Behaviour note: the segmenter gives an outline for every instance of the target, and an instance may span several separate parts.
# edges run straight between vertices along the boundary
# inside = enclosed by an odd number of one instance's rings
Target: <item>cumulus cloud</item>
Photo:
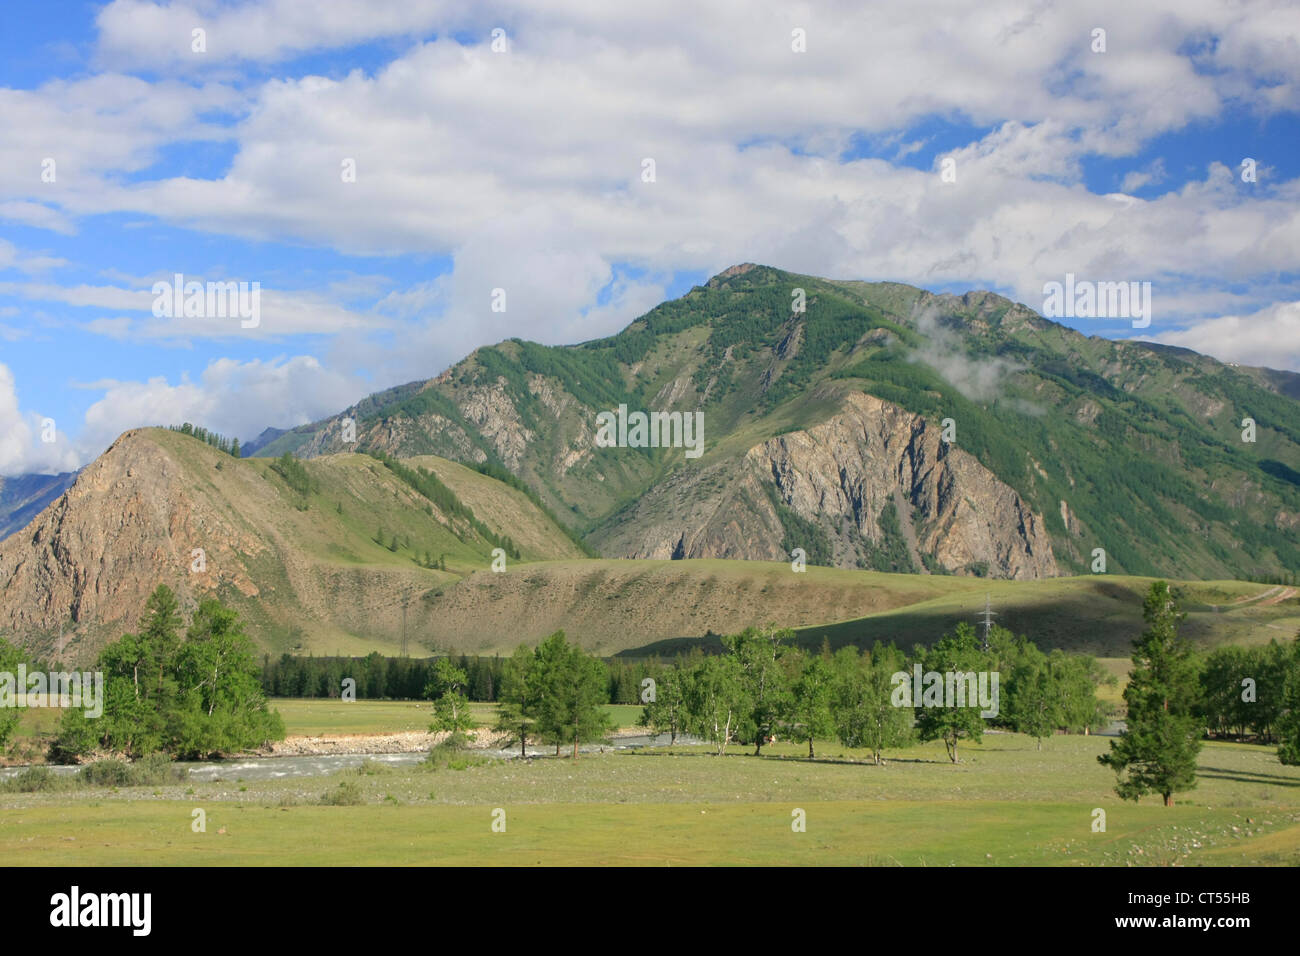
[[[360,278],[351,288],[309,292],[264,288],[260,327],[152,318],[149,282],[177,268],[164,260],[137,265],[148,281],[116,285],[40,280],[0,283],[0,295],[90,309],[82,327],[125,342],[320,335],[318,357],[210,364],[198,381],[111,382],[87,415],[84,454],[125,427],[184,416],[241,437],[337,411],[372,388],[433,375],[477,346],[515,336],[559,344],[609,334],[659,301],[675,275],[754,261],[825,276],[994,287],[1038,309],[1046,280],[1153,281],[1153,334],[1174,315],[1260,314],[1263,304],[1297,297],[1283,280],[1300,260],[1300,182],[1265,177],[1246,191],[1230,167],[1215,162],[1180,188],[1149,198],[1091,193],[1081,173],[1086,156],[1131,157],[1158,136],[1241,109],[1260,115],[1300,108],[1300,61],[1294,15],[1281,0],[1240,8],[1211,0],[1107,1],[1085,7],[949,0],[888,10],[845,0],[796,7],[770,0],[597,4],[586,2],[343,0],[310,7],[288,0],[112,1],[98,13],[97,75],[0,93],[13,134],[0,142],[0,217],[66,235],[84,218],[116,213],[219,236],[378,257],[449,257],[450,271],[402,286]],[[899,163],[929,145],[916,129],[938,117],[988,132],[951,151],[957,181]],[[969,361],[939,340],[925,359],[972,397],[991,396],[1008,368]],[[230,144],[230,165],[206,178],[151,170],[168,148],[195,142]],[[390,52],[382,67],[306,76],[294,58],[382,41]],[[1120,185],[1131,193],[1167,174],[1158,159],[1130,172]],[[0,268],[43,264],[0,242]],[[1092,28],[1112,24],[1107,54],[1089,51]],[[891,159],[845,157],[864,140]],[[41,162],[57,158],[58,182],[41,182]],[[507,30],[509,52],[492,52],[491,30]],[[791,51],[793,28],[807,30],[807,53]],[[1209,323],[1186,330],[1219,348]],[[192,30],[206,30],[207,52],[193,53]],[[505,290],[507,310],[491,310],[493,289]],[[355,183],[340,175],[344,160],[355,161]],[[644,160],[654,159],[654,182],[643,181]],[[169,247],[140,245],[165,260]]]
[[[1159,343],[1189,348],[1226,362],[1300,371],[1300,301],[1277,303],[1246,315],[1225,315],[1194,324],[1187,328],[1152,336],[1151,340]]]
[[[327,417],[371,391],[366,382],[328,369],[312,356],[297,356],[270,361],[219,359],[207,365],[197,382],[185,378],[174,384],[161,377],[142,382],[107,380],[80,386],[105,393],[88,408],[76,446],[85,461],[99,454],[125,429],[147,425],[172,425],[189,421],[227,435],[249,440],[269,425],[289,427]]]
[[[101,187],[93,199],[69,197],[66,210],[144,212],[176,225],[250,239],[313,243],[356,254],[445,253],[456,262],[442,301],[455,312],[455,330],[480,329],[473,345],[516,334],[553,341],[590,325],[592,298],[620,263],[667,275],[675,270],[715,271],[745,258],[818,274],[993,286],[1033,303],[1045,282],[1069,272],[1096,279],[1145,279],[1189,293],[1290,267],[1300,242],[1295,196],[1270,187],[1243,196],[1226,167],[1211,167],[1201,182],[1147,201],[1096,196],[1081,183],[1080,159],[1089,153],[1128,156],[1153,136],[1219,114],[1236,91],[1266,77],[1275,98],[1287,96],[1286,45],[1267,44],[1230,11],[1207,5],[1123,8],[1124,39],[1103,56],[1091,54],[1086,38],[1102,11],[1042,10],[1026,17],[1020,4],[946,5],[881,18],[853,3],[795,12],[775,3],[745,5],[745,16],[693,5],[592,9],[588,5],[336,4],[320,24],[277,2],[159,7],[133,0],[111,4],[100,18],[102,51],[167,69],[178,32],[194,21],[242,39],[219,56],[271,62],[297,51],[334,48],[376,37],[420,37],[378,71],[266,80],[233,94],[241,118],[224,132],[238,144],[229,170],[214,180],[176,177]],[[965,115],[993,131],[948,155],[957,162],[957,182],[881,160],[839,161],[854,134],[896,136],[899,128],[934,115]],[[1228,52],[1186,52],[1181,41],[1207,31],[1236,38]],[[484,315],[488,290],[519,289],[517,310]],[[788,41],[795,18],[809,33],[809,53],[794,54]],[[493,53],[489,30],[509,24],[510,52]],[[1150,165],[1127,183],[1154,182],[1160,167]],[[340,163],[355,160],[356,182],[342,182]],[[657,165],[653,184],[640,179],[646,157]],[[476,40],[462,44],[448,34],[461,29]]]
[[[54,474],[75,470],[81,463],[79,456],[57,424],[33,412],[24,412],[20,409],[14,376],[6,365],[0,363],[0,476],[12,476],[31,473]]]

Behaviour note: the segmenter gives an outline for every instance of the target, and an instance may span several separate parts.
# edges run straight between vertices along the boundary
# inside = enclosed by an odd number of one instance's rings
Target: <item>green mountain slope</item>
[[[777,560],[801,546],[812,560],[837,566],[1028,578],[1089,571],[1100,548],[1109,572],[1207,579],[1284,576],[1300,565],[1300,408],[1286,373],[1232,367],[1185,350],[1087,337],[994,294],[936,295],[901,284],[830,281],[759,266],[738,266],[646,314],[615,336],[567,348],[513,340],[478,350],[441,376],[375,395],[341,416],[288,432],[263,451],[319,455],[353,447],[403,456],[428,454],[506,468],[529,486],[557,517],[610,557],[720,557]],[[596,415],[624,404],[631,410],[704,412],[704,454],[692,460],[679,448],[606,448],[596,446]],[[357,420],[357,446],[342,443],[342,418]],[[1240,440],[1245,416],[1257,422],[1257,441]],[[791,311],[797,289],[804,292],[806,311]],[[943,441],[943,420],[955,427],[955,442]]]

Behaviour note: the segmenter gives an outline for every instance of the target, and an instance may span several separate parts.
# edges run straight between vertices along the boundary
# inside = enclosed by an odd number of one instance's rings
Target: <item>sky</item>
[[[1042,312],[1047,282],[1151,282],[1151,323],[1140,330],[1126,318],[1061,318],[1087,334],[1170,342],[1232,362],[1300,370],[1300,7],[1293,3],[1154,0],[1061,5],[1043,2],[808,3],[755,0],[634,3],[366,0],[44,2],[10,6],[0,36],[0,475],[72,470],[95,458],[126,428],[189,421],[243,440],[336,413],[375,390],[436,375],[477,347],[515,336],[556,345],[604,336],[729,266],[748,261],[831,278],[901,281],[935,291],[993,290]],[[181,282],[258,284],[257,316],[168,314],[154,288]]]

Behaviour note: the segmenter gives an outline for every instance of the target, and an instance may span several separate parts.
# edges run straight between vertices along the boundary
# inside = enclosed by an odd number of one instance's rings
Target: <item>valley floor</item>
[[[1113,794],[1114,775],[1095,761],[1110,743],[1104,737],[1060,736],[1045,740],[1040,752],[1032,739],[1016,734],[988,734],[981,745],[963,744],[960,764],[949,764],[940,742],[892,752],[885,767],[862,762],[866,756],[829,741],[818,745],[818,761],[806,760],[806,747],[778,744],[756,759],[744,747],[719,758],[697,747],[522,760],[471,757],[460,769],[366,764],[328,776],[249,780],[230,779],[117,789],[89,788],[47,793],[0,793],[0,852],[17,865],[545,865],[830,864],[867,865],[1300,865],[1300,767],[1281,766],[1272,747],[1208,742],[1201,753],[1198,787],[1167,809],[1154,797],[1134,806]],[[355,792],[358,805],[322,806],[319,798],[345,784]],[[206,832],[191,829],[195,809],[206,814]],[[1093,832],[1096,809],[1105,810],[1105,832]],[[495,811],[504,811],[505,832],[494,832]],[[793,832],[797,811],[804,811],[806,832]]]

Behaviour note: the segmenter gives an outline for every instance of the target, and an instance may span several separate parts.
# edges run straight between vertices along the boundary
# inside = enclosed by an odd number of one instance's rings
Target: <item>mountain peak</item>
[[[707,284],[710,287],[715,287],[725,280],[738,276],[743,275],[755,269],[760,268],[758,264],[747,262],[729,267],[711,278]]]

